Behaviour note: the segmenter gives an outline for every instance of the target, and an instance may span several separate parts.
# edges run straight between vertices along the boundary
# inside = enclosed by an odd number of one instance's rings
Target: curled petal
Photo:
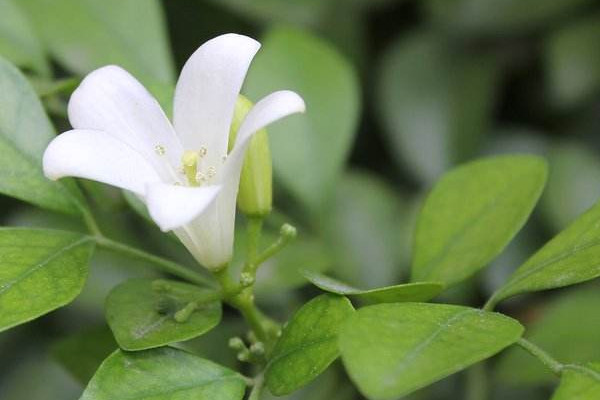
[[[228,157],[225,165],[223,169],[223,175],[222,179],[227,180],[235,179],[231,183],[232,187],[237,187],[245,151],[253,134],[274,122],[289,115],[296,113],[301,113],[305,111],[305,104],[302,98],[295,92],[286,90],[282,90],[270,94],[257,102],[247,115],[239,129],[234,147]]]
[[[89,179],[109,184],[124,189],[129,190],[139,195],[144,195],[146,184],[160,182],[160,177],[148,162],[137,152],[125,143],[101,131],[79,129],[66,132],[53,139],[45,151],[43,158],[43,166],[44,174],[50,179],[54,180],[69,176]]]
[[[220,190],[220,186],[190,187],[159,183],[147,185],[146,196],[146,203],[151,217],[163,231],[168,231],[182,226],[189,223],[201,214],[215,199]]]
[[[117,66],[107,66],[96,70],[89,74],[71,96],[68,108],[69,120],[74,128],[100,130],[106,132],[137,150],[157,171],[165,181],[176,181],[175,169],[179,164],[183,150],[174,130],[157,101],[136,79],[123,69]]]
[[[176,87],[174,102],[174,125],[177,133],[185,148],[195,150],[205,147],[209,150],[205,158],[208,165],[217,165],[218,161],[226,154],[230,126],[236,101],[250,63],[260,46],[258,42],[246,36],[235,34],[224,34],[204,43],[187,61],[182,71]]]

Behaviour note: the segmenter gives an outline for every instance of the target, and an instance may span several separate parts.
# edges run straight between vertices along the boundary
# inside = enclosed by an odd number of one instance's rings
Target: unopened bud
[[[245,156],[241,174],[237,203],[238,207],[242,213],[252,216],[264,216],[270,213],[272,208],[272,164],[267,133],[266,129],[262,129],[254,134],[249,143]],[[236,103],[235,109],[230,131],[229,142],[229,151],[233,148],[238,131],[243,121],[253,105],[252,102],[240,94]]]

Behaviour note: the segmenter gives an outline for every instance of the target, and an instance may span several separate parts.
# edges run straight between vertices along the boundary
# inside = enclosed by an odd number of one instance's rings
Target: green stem
[[[243,273],[250,274],[254,278],[258,266],[255,261],[257,259],[262,231],[263,221],[263,217],[249,217],[247,221],[247,258],[243,269]]]
[[[256,336],[258,340],[264,342],[266,347],[269,348],[276,337],[275,335],[279,328],[277,324],[261,312],[257,307],[254,301],[253,288],[252,286],[245,288],[240,284],[233,281],[229,273],[228,266],[212,273],[220,284],[222,289],[224,301],[233,307],[238,309]]]
[[[465,399],[470,400],[486,400],[488,397],[488,387],[487,376],[484,363],[480,362],[467,370],[467,375],[466,392]]]
[[[147,261],[158,267],[163,271],[187,280],[190,282],[200,285],[214,286],[213,282],[196,272],[172,261],[156,256],[139,249],[128,246],[99,235],[93,237],[95,240],[98,246],[130,257]]]
[[[483,310],[486,311],[493,311],[498,302],[498,298],[497,293],[499,292],[495,292],[488,300],[483,307]]]
[[[545,351],[533,343],[523,338],[521,338],[515,343],[535,357],[556,375],[560,376],[561,373],[565,366],[551,356]]]
[[[254,383],[252,389],[248,398],[248,400],[259,400],[261,395],[264,384],[264,377],[262,373],[254,378]]]
[[[292,240],[296,237],[296,229],[292,226],[288,224],[284,224],[281,229],[279,238],[259,255],[257,257],[254,262],[256,268],[265,261],[273,256],[280,251]]]

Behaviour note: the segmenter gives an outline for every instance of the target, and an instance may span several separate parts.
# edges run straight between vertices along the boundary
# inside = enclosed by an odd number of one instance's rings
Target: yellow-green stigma
[[[182,158],[183,171],[187,179],[190,186],[198,186],[200,185],[197,179],[198,160],[199,162],[200,156],[199,151],[185,151]]]

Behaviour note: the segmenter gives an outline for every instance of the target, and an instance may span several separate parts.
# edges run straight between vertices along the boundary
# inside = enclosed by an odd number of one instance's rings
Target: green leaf
[[[39,41],[35,34],[30,22],[19,6],[19,2],[12,0],[0,0],[0,9],[3,11],[0,15],[0,55],[1,55],[20,67],[31,69],[40,74],[46,76],[50,74],[49,66],[45,58],[45,54]]]
[[[206,360],[177,349],[165,347],[157,349],[131,353],[118,350],[105,360],[86,388],[80,400],[108,400],[141,399],[164,400],[186,399],[203,400],[241,400],[244,394],[245,383],[241,376],[230,370]]]
[[[105,326],[101,326],[93,329],[80,332],[62,339],[53,344],[51,348],[51,352],[64,368],[74,376],[80,383],[85,384],[90,380],[104,359],[114,352],[118,347],[110,330]]]
[[[83,75],[98,67],[108,64],[116,64],[124,68],[146,84],[169,85],[173,82],[174,71],[165,26],[164,16],[159,1],[148,0],[141,3],[133,1],[105,0],[100,2],[93,0],[18,0],[28,13],[50,53],[68,70]]]
[[[357,297],[371,303],[384,303],[405,302],[410,301],[414,302],[430,300],[442,291],[444,287],[444,284],[433,282],[419,282],[403,284],[367,290],[358,289],[330,277],[310,271],[306,270],[301,272],[306,279],[324,291],[340,295],[345,295]]]
[[[399,303],[370,306],[360,309],[342,325],[339,335],[339,343],[343,362],[350,376],[364,395],[371,399],[394,399],[410,393],[493,355],[514,342],[522,335],[523,328],[518,322],[503,315],[460,306],[416,303]]]
[[[510,155],[485,158],[462,165],[445,174],[437,183],[427,198],[418,219],[416,234],[412,272],[413,280],[424,281],[439,281],[451,284],[456,283],[470,276],[495,258],[504,248],[524,224],[534,207],[543,189],[547,174],[547,165],[540,157],[523,155]]]
[[[582,143],[572,142],[560,142],[555,145],[549,155],[548,161],[551,166],[547,187],[540,201],[540,208],[546,217],[546,222],[557,232],[565,228],[577,217],[592,206],[600,197],[600,161],[594,151]]]
[[[600,362],[588,363],[585,367],[574,365],[570,365],[565,368],[561,374],[561,382],[557,390],[554,394],[551,400],[594,400],[600,398]]]
[[[596,13],[595,15],[587,16],[583,19],[577,20],[553,34],[547,41],[545,49],[545,54],[551,97],[557,105],[565,107],[572,106],[589,99],[600,91],[600,58],[596,50],[598,41],[600,41],[600,14]]]
[[[527,325],[527,338],[557,359],[564,363],[584,363],[600,359],[600,347],[597,342],[600,335],[600,293],[597,286],[591,285],[588,289],[575,288],[561,295],[543,308],[534,310],[533,316],[540,316]],[[555,376],[536,359],[520,347],[516,346],[507,350],[496,365],[496,373],[499,379],[516,386],[547,384],[555,382]],[[585,319],[585,327],[580,327],[583,315]]]
[[[359,87],[356,75],[352,67],[335,49],[308,33],[290,29],[279,28],[270,31],[262,40],[262,48],[252,64],[243,91],[254,102],[273,91],[284,88],[297,91],[306,102],[307,110],[306,114],[293,116],[269,128],[275,175],[288,190],[294,195],[311,211],[319,211],[329,197],[347,158],[355,133],[360,110]]]
[[[600,276],[600,203],[596,203],[593,207],[578,218],[568,227],[547,243],[514,272],[508,282],[496,292],[489,304],[495,304],[507,298],[518,294],[566,286],[589,280]]]
[[[385,55],[376,88],[380,114],[388,141],[398,161],[406,164],[418,178],[426,182],[431,182],[456,163],[470,158],[479,151],[481,136],[489,127],[494,103],[497,78],[497,65],[491,57],[474,54],[460,54],[440,37],[428,33],[418,32],[395,42]]]
[[[324,294],[313,299],[302,307],[293,317],[285,328],[270,357],[265,376],[267,386],[272,393],[278,396],[290,393],[307,384],[324,371],[339,355],[337,343],[337,335],[339,327],[354,311],[350,302],[344,297],[328,294]]]
[[[352,171],[344,173],[337,184],[334,200],[327,213],[328,217],[325,221],[328,242],[335,257],[335,274],[343,280],[358,286],[375,287],[388,285],[401,279],[409,262],[412,231],[410,204],[397,193],[391,185],[374,174],[361,171]]]
[[[454,33],[463,31],[471,35],[479,33],[488,34],[513,34],[534,29],[545,24],[550,23],[592,2],[592,0],[530,0],[526,1],[518,0],[429,0],[424,3],[433,25],[444,25]]]
[[[126,350],[143,350],[193,338],[207,332],[218,324],[221,319],[221,301],[215,300],[216,292],[189,284],[175,281],[161,280],[157,282],[167,289],[159,289],[153,281],[141,279],[132,279],[118,286],[111,291],[106,301],[106,317],[109,325],[120,347]],[[197,302],[197,307],[184,322],[175,321],[175,314],[192,302]]]
[[[49,142],[56,135],[53,128],[32,88],[22,74],[11,64],[0,57],[0,155],[0,193],[15,197],[41,207],[65,213],[75,214],[79,212],[79,208],[75,206],[78,192],[65,181],[53,182],[47,179],[42,173],[42,155]]]
[[[51,230],[11,228],[0,228],[0,331],[31,320],[69,303],[80,293],[85,283],[88,272],[88,265],[94,246],[89,237],[74,233]]]

